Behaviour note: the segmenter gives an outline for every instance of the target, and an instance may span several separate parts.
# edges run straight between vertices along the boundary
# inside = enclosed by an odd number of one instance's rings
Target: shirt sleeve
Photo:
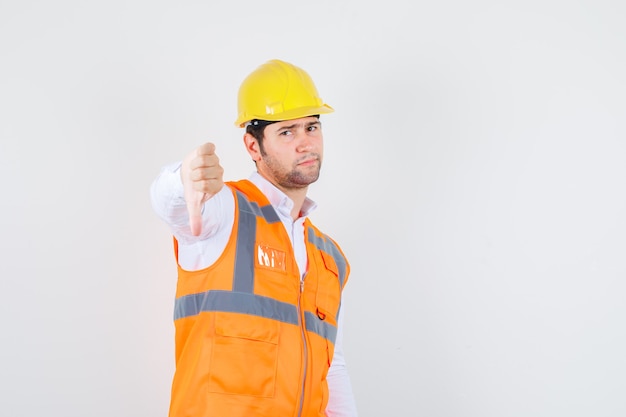
[[[342,333],[343,323],[343,308],[340,309],[338,320],[338,328],[333,359],[327,377],[329,392],[329,399],[326,411],[327,417],[358,417],[357,409],[352,389],[351,382],[347,368],[342,346],[343,332]]]
[[[192,235],[189,223],[189,217],[187,209],[182,181],[180,175],[181,162],[176,162],[162,168],[157,177],[153,182],[150,189],[151,203],[154,211],[169,227],[180,244],[187,245],[206,240],[217,234],[222,228],[232,228],[234,202],[234,198],[229,187],[225,186],[215,195],[205,202],[202,208],[202,229],[199,236]]]

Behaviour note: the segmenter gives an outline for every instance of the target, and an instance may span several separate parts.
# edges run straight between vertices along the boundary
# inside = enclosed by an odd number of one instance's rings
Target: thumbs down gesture
[[[186,202],[189,215],[189,222],[192,234],[197,237],[201,232],[202,226],[202,205],[209,199],[220,191],[224,185],[223,178],[223,169],[219,163],[219,159],[215,152],[215,145],[212,143],[205,143],[186,156],[182,163],[180,172],[184,190],[184,197]]]

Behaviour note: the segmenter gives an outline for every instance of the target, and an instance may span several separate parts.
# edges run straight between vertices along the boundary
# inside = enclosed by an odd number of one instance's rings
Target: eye
[[[307,130],[310,131],[315,131],[319,129],[319,127],[316,123],[315,125],[311,125],[307,127]]]
[[[279,133],[279,135],[284,136],[288,136],[292,135],[292,134],[291,130],[284,130]]]

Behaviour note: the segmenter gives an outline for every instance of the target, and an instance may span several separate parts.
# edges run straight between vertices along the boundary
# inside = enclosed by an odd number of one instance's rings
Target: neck
[[[306,197],[308,187],[301,188],[295,189],[284,189],[281,187],[279,187],[294,203],[293,207],[291,211],[291,216],[294,221],[299,218],[302,207]]]
[[[297,188],[288,188],[283,186],[279,184],[272,178],[266,175],[260,170],[256,169],[258,173],[277,188],[283,192],[287,197],[291,199],[293,203],[293,207],[291,211],[291,216],[294,221],[300,217],[300,213],[305,200],[307,195],[308,187],[309,186],[305,186]]]

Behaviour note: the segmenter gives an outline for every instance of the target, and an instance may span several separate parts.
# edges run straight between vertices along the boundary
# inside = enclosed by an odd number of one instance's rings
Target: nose
[[[311,138],[304,132],[300,133],[299,134],[299,139],[298,137],[299,142],[297,148],[296,148],[298,152],[307,152],[312,150],[313,148],[313,143]]]

